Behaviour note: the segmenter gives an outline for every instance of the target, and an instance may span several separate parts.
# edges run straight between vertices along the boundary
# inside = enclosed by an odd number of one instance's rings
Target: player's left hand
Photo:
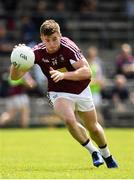
[[[55,70],[51,67],[50,66],[50,71],[51,77],[55,83],[56,82],[57,82],[64,79],[64,73],[61,72],[57,70]]]

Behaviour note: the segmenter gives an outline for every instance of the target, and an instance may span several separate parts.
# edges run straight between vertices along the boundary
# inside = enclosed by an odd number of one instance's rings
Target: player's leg
[[[95,109],[92,109],[94,110],[83,112],[78,112],[79,115],[83,121],[85,125],[85,126],[88,130],[92,139],[94,140],[99,147],[102,146],[103,146],[108,143],[107,142],[104,132],[104,131],[101,125],[97,122],[97,118]]]
[[[104,163],[102,158],[97,151],[99,150],[92,144],[92,143],[87,134],[85,129],[81,124],[77,122],[74,111],[75,106],[74,102],[68,99],[63,98],[59,98],[55,101],[54,106],[55,113],[65,122],[65,123],[68,129],[71,134],[77,141],[88,149],[91,154],[95,153],[94,154],[94,165],[98,167],[99,166]]]
[[[20,124],[22,128],[27,128],[29,124],[30,117],[30,113],[29,106],[23,106],[20,110],[21,115]]]
[[[28,95],[24,94],[23,94],[19,96],[17,100],[18,100],[18,105],[20,109],[21,116],[20,123],[21,127],[24,128],[28,127],[30,119],[30,106],[29,99]]]
[[[77,123],[74,112],[74,108],[75,108],[74,102],[73,102],[70,100],[63,98],[59,98],[55,101],[54,106],[54,110],[57,115],[60,116],[60,117],[64,122],[72,135],[76,140],[82,144],[83,143],[88,139],[85,129],[80,127],[79,123]]]
[[[0,125],[3,126],[10,122],[11,121],[12,121],[16,114],[17,108],[15,105],[15,102],[13,97],[10,97],[6,99],[6,108],[7,110],[0,115]]]
[[[16,114],[16,110],[14,109],[8,109],[7,111],[2,113],[0,117],[0,126],[3,126],[10,122],[15,116]]]
[[[79,114],[85,125],[85,126],[88,130],[92,139],[94,140],[100,149],[100,151],[106,162],[108,168],[113,168],[118,166],[116,162],[112,157],[110,153],[109,149],[107,145],[107,142],[104,131],[102,127],[97,121],[97,117],[95,109],[94,109],[90,111],[80,112],[79,113]]]

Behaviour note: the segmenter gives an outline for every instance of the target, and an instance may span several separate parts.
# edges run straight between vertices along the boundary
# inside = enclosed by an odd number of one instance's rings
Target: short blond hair
[[[49,36],[56,32],[58,32],[60,35],[60,26],[59,25],[55,20],[51,19],[49,20],[44,21],[40,27],[40,33],[41,35],[45,35]]]
[[[126,43],[125,43],[123,44],[122,44],[121,48],[123,52],[125,52],[131,54],[132,53],[132,49],[131,45],[130,45]]]

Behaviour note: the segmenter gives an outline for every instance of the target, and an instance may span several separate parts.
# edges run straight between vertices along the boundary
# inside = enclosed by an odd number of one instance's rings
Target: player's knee
[[[90,132],[93,134],[98,134],[100,130],[96,124],[92,126],[91,125]]]

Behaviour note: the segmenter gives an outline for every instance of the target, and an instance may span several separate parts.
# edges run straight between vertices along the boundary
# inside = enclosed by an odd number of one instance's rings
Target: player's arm
[[[25,73],[29,70],[25,71],[20,70],[13,65],[11,65],[10,70],[10,78],[13,80],[17,80],[24,76],[25,74]]]
[[[50,70],[51,78],[56,82],[57,82],[64,79],[69,80],[73,80],[75,81],[80,80],[91,79],[91,70],[86,59],[85,60],[84,58],[72,64],[73,68],[74,66],[75,71],[67,72],[60,72],[57,70],[55,70],[51,68]]]
[[[75,71],[67,72],[64,73],[64,79],[69,80],[73,80],[75,81],[80,80],[91,79],[91,70],[89,66],[87,61],[83,58],[83,59],[76,62],[71,65],[74,67]]]
[[[29,88],[35,88],[37,84],[35,80],[33,78],[30,73],[26,73],[24,76],[24,80],[25,86],[27,86]]]

